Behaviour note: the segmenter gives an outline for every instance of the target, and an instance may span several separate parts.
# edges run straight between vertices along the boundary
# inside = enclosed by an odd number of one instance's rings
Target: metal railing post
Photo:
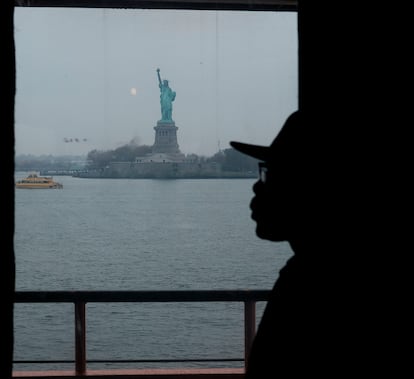
[[[247,366],[248,358],[252,345],[256,330],[256,302],[252,300],[248,300],[244,302],[244,313],[245,319],[244,323],[245,327],[245,369]]]
[[[75,370],[77,375],[86,373],[86,303],[82,301],[77,301],[73,304],[75,304]]]

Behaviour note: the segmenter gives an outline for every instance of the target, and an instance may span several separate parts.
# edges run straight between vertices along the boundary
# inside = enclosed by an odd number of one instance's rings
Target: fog
[[[154,126],[161,117],[158,81],[156,69],[160,68],[161,79],[167,79],[172,90],[176,92],[172,116],[178,128],[178,142],[182,152],[211,156],[219,150],[228,148],[230,139],[267,145],[271,142],[289,114],[297,108],[298,56],[296,12],[262,12],[147,10],[34,8],[16,7],[15,12],[15,29],[17,85],[15,113],[16,154],[84,154],[93,149],[103,150],[112,149],[133,141],[138,144],[150,145],[154,143]]]

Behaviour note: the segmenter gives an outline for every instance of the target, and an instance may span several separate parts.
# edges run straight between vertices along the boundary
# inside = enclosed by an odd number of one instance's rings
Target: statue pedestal
[[[178,127],[176,127],[174,121],[158,121],[156,126],[154,127],[155,133],[155,141],[152,147],[152,153],[180,154],[179,146],[177,140],[177,133]]]

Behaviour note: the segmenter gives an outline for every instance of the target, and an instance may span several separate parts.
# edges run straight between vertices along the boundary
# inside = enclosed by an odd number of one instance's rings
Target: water
[[[16,287],[18,291],[31,290],[43,291],[60,290],[153,290],[270,289],[278,275],[279,270],[291,254],[289,246],[283,243],[276,244],[256,238],[248,206],[251,198],[254,180],[245,179],[168,180],[84,179],[62,176],[54,179],[64,184],[63,190],[16,190],[16,229],[15,240],[16,262]],[[241,303],[193,303],[141,304],[114,303],[110,304],[87,304],[87,359],[170,359],[193,358],[243,358],[243,311]],[[15,304],[15,360],[48,359],[74,360],[73,304]],[[18,172],[16,178],[26,175]],[[28,368],[20,364],[16,368]]]

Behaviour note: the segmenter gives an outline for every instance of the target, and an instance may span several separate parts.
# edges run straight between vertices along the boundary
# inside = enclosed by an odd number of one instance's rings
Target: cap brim
[[[230,144],[232,147],[242,153],[263,161],[264,161],[268,160],[270,149],[268,146],[255,145],[238,142],[232,141],[231,140]]]

